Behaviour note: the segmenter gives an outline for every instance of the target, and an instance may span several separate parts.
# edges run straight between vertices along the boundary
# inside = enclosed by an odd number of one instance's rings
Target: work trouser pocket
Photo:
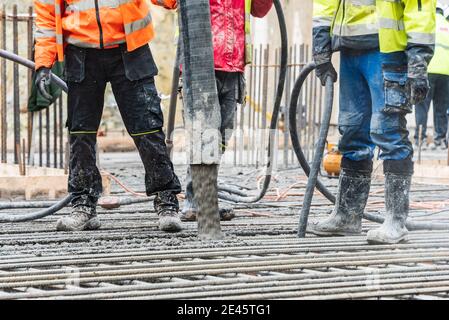
[[[147,78],[156,76],[158,74],[158,70],[153,58],[151,51],[148,45],[145,45],[133,51],[129,52],[123,47],[122,53],[122,57],[124,65],[126,78],[131,81],[135,81]]]
[[[407,77],[407,72],[402,72],[384,71],[384,82],[385,104],[383,112],[387,114],[397,114],[395,113],[403,114],[412,113],[412,107],[410,101],[408,90]]]
[[[85,68],[86,50],[82,48],[76,47],[69,44],[66,48],[66,52],[65,61],[66,59],[65,68],[65,77],[68,82],[80,83],[84,80],[85,76]]]

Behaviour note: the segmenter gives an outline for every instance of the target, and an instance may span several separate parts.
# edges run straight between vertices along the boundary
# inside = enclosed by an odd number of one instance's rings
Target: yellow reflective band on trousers
[[[437,14],[436,40],[435,48],[435,52],[433,57],[428,67],[428,72],[432,74],[438,74],[445,75],[449,76],[449,23],[441,14]]]
[[[342,1],[340,0],[337,4],[337,9],[332,28],[332,34],[337,36],[344,37],[360,36],[376,34],[378,33],[378,25],[376,11],[376,0],[346,0]]]
[[[88,134],[97,134],[97,131],[71,131],[70,134],[73,135]]]
[[[157,133],[161,131],[161,130],[158,129],[156,130],[146,132],[138,133],[131,133],[130,136],[133,137],[143,136],[145,135]]]
[[[245,63],[248,64],[252,63],[252,59],[253,51],[252,53],[251,34],[251,16],[252,0],[245,0]]]
[[[432,46],[435,41],[435,28],[436,0],[377,0],[377,11],[379,23],[379,34],[380,48],[381,52],[386,53],[404,51],[409,43],[427,46]]]

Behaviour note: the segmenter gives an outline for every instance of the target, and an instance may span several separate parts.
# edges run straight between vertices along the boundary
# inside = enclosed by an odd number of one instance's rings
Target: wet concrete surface
[[[275,171],[270,190],[264,200],[256,204],[236,204],[236,219],[222,223],[222,230],[226,236],[222,241],[202,241],[198,239],[196,222],[183,223],[184,231],[172,234],[159,231],[152,201],[126,206],[111,210],[98,209],[103,228],[97,231],[81,232],[55,232],[57,218],[69,212],[69,208],[38,221],[0,225],[0,298],[134,298],[182,298],[197,297],[191,292],[205,280],[213,293],[208,296],[218,298],[305,298],[317,296],[317,291],[307,291],[308,284],[300,281],[296,287],[284,287],[292,276],[304,277],[309,274],[318,279],[329,273],[329,278],[317,284],[320,298],[437,298],[447,298],[445,286],[449,280],[449,231],[423,231],[411,232],[411,243],[392,246],[368,246],[365,233],[376,224],[364,220],[362,236],[339,238],[318,238],[309,234],[305,239],[297,239],[298,218],[306,185],[306,178],[298,167]],[[449,190],[448,186],[413,184],[411,195],[411,218],[417,221],[430,221],[449,224]],[[101,165],[133,190],[142,192],[144,188],[143,167],[134,153],[106,154],[101,156]],[[220,170],[219,181],[235,185],[254,194],[263,172],[253,168],[225,165]],[[383,182],[375,180],[371,191],[367,211],[372,213],[383,212]],[[332,209],[332,204],[317,192],[312,205],[311,219],[323,219]],[[338,276],[360,277],[360,273],[367,275],[364,284],[373,274],[379,274],[378,289],[355,283],[338,285]],[[67,268],[71,268],[79,274],[68,284],[58,278]],[[426,277],[439,275],[438,282],[419,280],[414,272],[422,272]],[[404,273],[404,279],[391,283],[391,277],[384,275],[396,271]],[[262,281],[265,276],[268,290],[252,285],[255,277]],[[322,178],[323,182],[335,192],[338,180]],[[113,196],[128,197],[118,185],[113,183]],[[186,166],[178,164],[175,170],[183,182]],[[220,287],[235,280],[246,287],[243,291],[233,286]],[[33,209],[9,210],[13,213],[29,212]],[[280,276],[282,281],[274,286],[271,281]],[[332,288],[326,289],[327,283],[331,283],[336,281]],[[193,288],[175,291],[179,286]],[[100,272],[91,274],[90,269]]]

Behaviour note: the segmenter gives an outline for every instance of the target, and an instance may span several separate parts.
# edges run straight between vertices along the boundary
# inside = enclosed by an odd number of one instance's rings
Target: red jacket
[[[215,68],[217,70],[229,72],[244,72],[245,64],[245,0],[210,0],[212,29],[214,50]],[[251,14],[256,17],[264,17],[270,10],[274,0],[252,0]]]

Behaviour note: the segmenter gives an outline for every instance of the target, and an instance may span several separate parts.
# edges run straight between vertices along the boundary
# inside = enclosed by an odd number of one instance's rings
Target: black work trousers
[[[147,45],[128,53],[125,47],[121,46],[116,48],[102,50],[81,48],[70,45],[66,49],[66,75],[68,86],[68,121],[67,125],[70,132],[70,167],[68,189],[73,196],[72,204],[95,205],[102,192],[101,176],[96,164],[96,138],[102,115],[106,85],[110,81],[118,107],[127,130],[133,139],[143,162],[145,170],[145,183],[147,195],[151,195],[163,191],[171,191],[178,194],[181,190],[181,185],[174,171],[172,163],[167,152],[163,130],[163,116],[158,95],[154,81],[157,70],[150,50]]]

